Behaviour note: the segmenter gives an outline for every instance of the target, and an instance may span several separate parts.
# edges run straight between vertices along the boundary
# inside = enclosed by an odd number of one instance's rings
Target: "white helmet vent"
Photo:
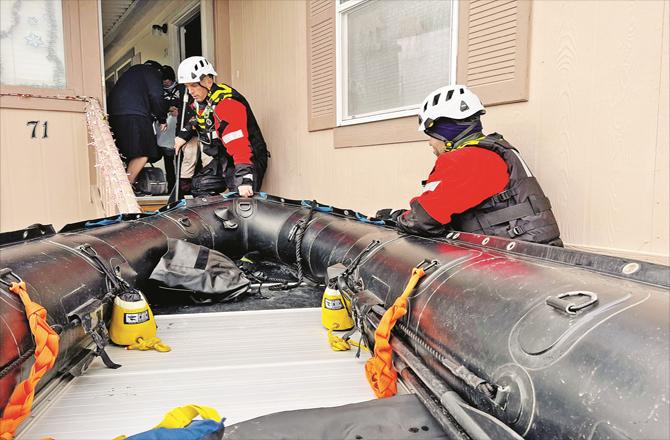
[[[208,60],[200,56],[194,56],[186,59],[179,65],[177,77],[179,83],[189,83],[198,82],[207,75],[217,76],[217,74],[213,67]]]
[[[473,92],[463,85],[445,86],[430,93],[423,102],[419,112],[419,131],[425,131],[435,121],[440,118],[447,118],[457,120],[462,120],[467,119],[476,114],[480,113],[484,113],[484,108],[479,99]],[[458,94],[458,99],[454,99],[454,94]]]

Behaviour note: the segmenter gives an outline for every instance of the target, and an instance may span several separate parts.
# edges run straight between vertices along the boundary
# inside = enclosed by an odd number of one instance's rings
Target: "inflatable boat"
[[[6,288],[15,279],[25,280],[31,298],[48,310],[48,322],[60,336],[60,349],[55,364],[38,384],[38,398],[60,375],[78,365],[82,375],[97,330],[109,323],[110,269],[130,285],[144,290],[149,276],[167,250],[168,239],[182,240],[217,250],[236,260],[253,252],[256,259],[275,262],[292,269],[298,264],[299,276],[311,285],[318,305],[323,284],[333,280],[352,300],[362,341],[372,345],[379,320],[402,292],[416,266],[426,271],[409,298],[407,315],[396,323],[391,340],[395,370],[404,389],[441,431],[435,438],[508,438],[551,439],[668,438],[670,432],[669,309],[670,268],[662,265],[455,231],[442,238],[425,238],[399,233],[391,222],[369,218],[357,212],[308,201],[292,200],[261,194],[249,199],[228,194],[179,201],[152,214],[123,215],[68,225],[58,232],[43,224],[0,235],[0,408],[4,407],[14,386],[28,375],[35,347],[21,301]],[[268,429],[248,434],[248,438],[292,438],[298,426],[303,438],[315,438],[320,423],[328,420],[311,411],[294,417],[272,418],[262,418]],[[381,421],[375,400],[361,405],[354,412],[370,426]],[[330,423],[327,438],[348,438],[352,432]],[[425,426],[402,433],[405,438],[422,438]],[[245,438],[241,429],[228,431],[229,438]],[[154,306],[160,308],[162,295],[149,295]],[[292,298],[292,289],[277,293]],[[386,405],[393,400],[381,399],[377,405]],[[189,313],[198,312],[197,306],[190,306]],[[245,304],[245,298],[229,304]],[[386,437],[400,438],[398,431]]]

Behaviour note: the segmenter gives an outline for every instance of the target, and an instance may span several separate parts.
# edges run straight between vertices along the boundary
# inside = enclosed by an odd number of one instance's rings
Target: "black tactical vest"
[[[203,145],[203,151],[212,156],[218,155],[220,141],[212,142],[214,127],[215,127],[214,118],[218,118],[214,110],[215,106],[224,99],[232,99],[241,103],[246,109],[248,138],[252,152],[254,167],[256,174],[255,179],[260,186],[266,171],[270,154],[257,121],[246,98],[236,90],[222,82],[213,85],[208,96],[208,107],[202,115],[195,114],[195,128]],[[233,166],[233,160],[224,147],[223,156],[230,166]],[[218,137],[220,138],[227,124],[227,121],[220,121]]]
[[[516,149],[509,144],[500,134],[495,133],[485,137],[476,144],[467,147],[483,148],[492,151],[501,156],[507,165],[509,176],[509,182],[505,190],[484,201],[477,206],[461,214],[453,215],[449,226],[455,230],[503,237],[562,246],[559,229],[551,208],[550,201],[544,194],[537,180],[532,174]]]

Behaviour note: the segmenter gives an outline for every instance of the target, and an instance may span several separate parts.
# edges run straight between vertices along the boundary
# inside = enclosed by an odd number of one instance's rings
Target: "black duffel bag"
[[[219,252],[206,247],[175,239],[168,239],[168,249],[150,275],[150,279],[157,281],[168,287],[184,289],[200,294],[205,294],[200,298],[209,298],[220,302],[233,300],[247,292],[251,283],[231,259]]]
[[[211,195],[221,193],[227,191],[227,186],[225,178],[223,177],[222,164],[223,159],[216,157],[206,166],[199,169],[193,176],[191,184],[191,191],[192,195],[197,196]]]
[[[137,190],[150,195],[162,195],[168,193],[168,184],[163,170],[152,165],[149,167],[144,167],[140,172],[136,180],[135,187]]]

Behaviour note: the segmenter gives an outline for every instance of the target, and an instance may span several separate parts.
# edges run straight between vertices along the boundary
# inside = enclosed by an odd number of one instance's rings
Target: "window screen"
[[[452,0],[368,0],[341,11],[341,97],[342,120],[351,120],[360,117],[389,114],[418,107],[429,91],[451,83],[452,59]]]

